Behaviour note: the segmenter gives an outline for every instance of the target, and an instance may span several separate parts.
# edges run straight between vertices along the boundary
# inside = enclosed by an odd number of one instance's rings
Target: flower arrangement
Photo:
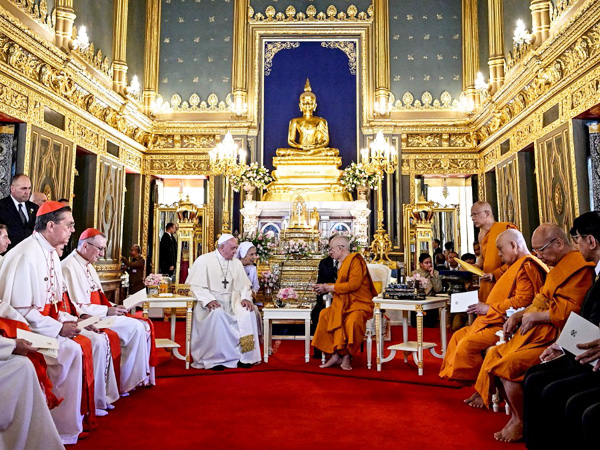
[[[339,235],[344,236],[348,238],[350,242],[350,252],[356,252],[360,253],[362,249],[362,245],[356,236],[349,232],[345,232],[334,231],[330,236],[333,237]],[[321,239],[321,245],[324,256],[328,254],[329,246],[329,239]]]
[[[282,300],[297,299],[298,299],[298,296],[296,292],[293,288],[284,288],[280,289],[276,297]]]
[[[414,272],[413,276],[407,278],[407,281],[410,282],[412,281],[414,283],[414,287],[418,289],[427,289],[429,286],[429,280],[425,277],[421,275],[417,272]]]
[[[147,276],[144,281],[145,286],[153,286],[151,287],[157,286],[160,284],[163,278],[163,275],[154,273],[152,273]]]
[[[272,271],[266,271],[261,274],[260,280],[261,284],[265,289],[272,290],[277,284],[279,280],[279,273],[276,269]]]
[[[362,164],[358,164],[353,162],[344,169],[340,182],[348,192],[352,191],[359,186],[368,187],[374,190],[377,186],[377,176],[374,174],[369,174]]]
[[[284,248],[286,253],[287,253],[293,257],[297,258],[307,256],[310,252],[308,244],[302,241],[298,241],[290,240],[284,244]]]
[[[241,175],[233,176],[231,180],[234,191],[238,192],[246,185],[261,189],[273,181],[273,180],[269,173],[268,169],[253,162],[242,171]]]
[[[277,248],[277,239],[273,231],[269,231],[265,233],[258,232],[244,236],[243,241],[248,241],[252,243],[256,249],[258,257],[261,262],[267,262],[269,258],[273,255]]]

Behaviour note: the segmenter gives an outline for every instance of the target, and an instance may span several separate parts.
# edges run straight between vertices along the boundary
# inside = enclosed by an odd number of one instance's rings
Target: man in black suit
[[[163,274],[173,275],[177,259],[177,242],[173,235],[176,231],[176,227],[174,223],[168,223],[166,226],[165,231],[161,237],[159,253],[159,263],[160,273]]]
[[[569,446],[571,448],[597,448],[600,438],[600,361],[593,366],[588,364],[600,357],[600,339],[577,346],[587,351],[576,357],[570,353],[564,353],[556,343],[548,347],[540,357],[544,363],[532,368],[527,372],[524,383],[524,410],[525,438],[527,447],[532,449]],[[582,317],[595,324],[600,324],[600,282],[598,276],[600,269],[600,211],[591,211],[576,218],[570,233],[572,239],[586,260],[596,262],[596,280],[586,295],[580,313]]]
[[[337,279],[338,262],[331,257],[331,247],[328,245],[328,256],[320,261],[318,268],[317,284],[335,283]],[[311,313],[311,335],[315,333],[321,311],[326,307],[323,293],[322,294],[317,295],[317,301]],[[322,352],[314,347],[313,358],[318,359],[322,358]],[[334,235],[329,238],[330,243]]]
[[[32,187],[29,177],[23,174],[16,174],[12,180],[10,187],[10,195],[0,200],[0,222],[6,225],[8,229],[8,234],[11,242],[9,250],[23,240],[33,234],[33,232],[38,206],[29,200],[31,195]]]

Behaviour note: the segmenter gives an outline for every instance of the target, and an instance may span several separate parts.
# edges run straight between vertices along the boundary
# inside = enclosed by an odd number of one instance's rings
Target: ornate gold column
[[[532,21],[533,29],[532,34],[534,34],[536,38],[534,44],[537,49],[549,36],[550,32],[550,0],[532,0],[531,3],[530,8],[532,15]]]
[[[489,35],[489,59],[488,63],[490,68],[490,83],[492,87],[492,92],[496,91],[504,84],[504,67],[505,59],[504,55],[503,10],[503,0],[488,0],[488,13]]]
[[[117,92],[123,94],[127,83],[127,68],[126,55],[127,33],[128,0],[115,0],[114,7],[113,51],[113,89]]]
[[[247,85],[246,81],[247,67],[247,32],[248,18],[249,0],[235,0],[234,5],[233,54],[232,81],[233,79],[233,101],[234,111],[239,117],[247,114]]]
[[[388,0],[373,0],[374,13],[375,17],[374,22],[375,48],[375,102],[381,115],[385,115],[388,108],[390,89],[390,71],[389,48],[389,4]]]
[[[59,48],[68,51],[68,44],[72,37],[73,24],[76,16],[73,7],[73,0],[57,0],[56,5],[56,14],[55,37],[55,45]]]
[[[148,114],[158,90],[159,74],[160,29],[161,4],[161,0],[147,0],[146,19],[145,52],[144,77],[144,87],[143,96],[145,113]]]
[[[476,108],[480,105],[480,98],[479,93],[475,88],[475,82],[476,76],[479,66],[479,42],[477,12],[477,0],[462,0],[462,25],[463,37],[462,41],[463,59],[463,90],[466,92],[468,100],[473,102]]]

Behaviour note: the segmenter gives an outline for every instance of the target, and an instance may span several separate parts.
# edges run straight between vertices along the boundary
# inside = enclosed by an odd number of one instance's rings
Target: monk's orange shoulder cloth
[[[481,253],[483,262],[482,269],[485,273],[493,273],[495,280],[498,280],[501,276],[508,268],[505,264],[503,266],[496,247],[496,239],[502,232],[508,229],[518,229],[514,224],[506,222],[495,222],[480,243]],[[479,295],[479,301],[485,302],[495,283],[493,282],[482,280],[480,284]]]

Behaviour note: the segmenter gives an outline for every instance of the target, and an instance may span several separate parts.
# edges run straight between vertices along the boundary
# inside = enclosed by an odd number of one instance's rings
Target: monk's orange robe
[[[488,408],[491,400],[490,388],[494,388],[495,376],[514,382],[522,382],[526,371],[531,367],[540,363],[539,357],[546,347],[555,341],[568,318],[571,312],[579,312],[585,296],[595,278],[594,263],[586,262],[580,252],[572,251],[566,255],[550,270],[542,287],[527,310],[527,312],[536,312],[549,311],[551,323],[538,323],[523,335],[518,330],[509,342],[491,349],[487,354],[476,382],[475,388],[481,396]]]
[[[333,301],[331,306],[321,311],[317,328],[312,341],[312,345],[324,352],[330,354],[337,352],[343,355],[347,353],[353,355],[357,353],[364,338],[366,329],[366,321],[373,317],[374,304],[372,300],[377,294],[363,257],[357,253],[352,253],[344,259],[338,271],[338,277],[334,287]]]
[[[486,273],[493,273],[494,277],[494,281],[480,280],[479,301],[485,303],[489,294],[493,288],[495,283],[509,267],[503,265],[498,253],[496,245],[496,240],[499,234],[508,229],[518,229],[514,224],[506,222],[495,222],[490,229],[485,235],[480,243],[482,263],[482,270]]]
[[[546,269],[541,265],[539,260],[531,255],[527,255],[514,262],[494,286],[486,302],[490,307],[486,315],[479,315],[472,324],[461,329],[454,333],[448,347],[440,372],[440,377],[465,382],[474,383],[483,362],[482,352],[488,348],[495,345],[498,340],[497,331],[501,330],[505,321],[506,310],[511,307],[516,309],[529,306],[542,286],[546,276]]]

